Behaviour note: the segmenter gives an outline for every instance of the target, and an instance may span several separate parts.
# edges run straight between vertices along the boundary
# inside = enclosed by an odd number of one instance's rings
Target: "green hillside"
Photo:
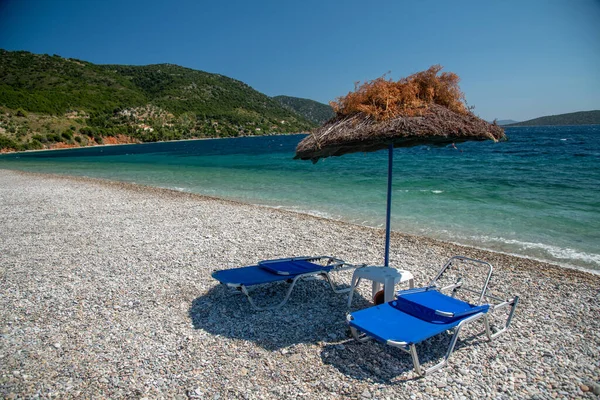
[[[591,125],[600,124],[600,110],[595,110],[593,111],[583,111],[563,114],[557,115],[545,116],[526,121],[508,125],[506,126],[557,126],[580,125]]]
[[[141,66],[109,65],[97,65],[84,61],[46,55],[38,55],[23,51],[11,52],[0,49],[0,148],[17,150],[81,146],[102,143],[124,143],[210,137],[221,137],[301,132],[311,129],[315,124],[242,82],[224,76],[168,64]]]
[[[277,101],[286,108],[302,116],[308,120],[319,125],[332,118],[335,114],[331,106],[308,99],[286,96],[276,96],[272,98]]]

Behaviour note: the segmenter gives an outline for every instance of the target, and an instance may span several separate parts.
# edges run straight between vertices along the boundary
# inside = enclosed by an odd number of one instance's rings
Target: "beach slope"
[[[7,398],[23,397],[174,398],[305,398],[416,398],[427,397],[470,398],[595,397],[594,390],[600,392],[600,276],[532,261],[396,233],[392,234],[391,265],[414,272],[417,286],[428,282],[448,257],[458,254],[484,259],[495,265],[494,287],[522,297],[510,331],[489,344],[482,336],[459,343],[447,368],[419,380],[406,354],[373,342],[361,344],[350,341],[345,323],[346,296],[332,294],[321,280],[301,281],[284,309],[254,313],[243,296],[230,293],[209,276],[213,270],[248,265],[262,259],[290,256],[331,254],[353,263],[381,264],[384,231],[274,209],[129,184],[0,170],[0,396]],[[425,363],[441,358],[447,340],[433,340],[423,347]],[[354,307],[366,307],[370,289],[363,285]],[[272,287],[257,300],[265,302],[283,293],[281,287]],[[342,274],[338,281],[349,283],[350,274]]]

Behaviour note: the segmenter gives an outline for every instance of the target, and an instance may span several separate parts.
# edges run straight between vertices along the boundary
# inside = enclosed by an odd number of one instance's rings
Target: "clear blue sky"
[[[470,105],[475,105],[475,112],[484,118],[526,120],[537,116],[584,110],[600,109],[600,0],[404,1],[397,0],[370,2],[349,0],[207,1],[196,0],[178,1],[147,0],[141,1],[109,0],[0,0],[0,48],[58,55],[100,63],[137,64],[170,63],[221,74],[241,80],[269,96],[282,94],[313,99],[325,103],[353,89],[354,82],[373,79],[389,71],[394,79],[439,64],[462,77],[461,87]]]

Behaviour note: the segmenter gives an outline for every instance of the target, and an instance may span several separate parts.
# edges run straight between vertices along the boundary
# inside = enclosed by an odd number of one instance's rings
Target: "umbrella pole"
[[[389,268],[389,258],[390,236],[390,225],[391,207],[392,185],[392,177],[393,155],[393,144],[390,144],[388,150],[388,177],[387,200],[386,223],[385,253],[384,258],[384,266]]]

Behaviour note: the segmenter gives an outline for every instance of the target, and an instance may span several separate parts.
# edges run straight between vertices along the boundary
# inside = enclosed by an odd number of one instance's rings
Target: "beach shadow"
[[[324,346],[321,353],[322,362],[332,366],[345,375],[355,379],[388,384],[398,384],[423,378],[415,372],[410,354],[398,349],[373,340],[360,343],[352,339],[343,342]],[[451,339],[451,334],[440,334],[416,346],[422,367],[427,368],[441,361],[445,355]],[[458,361],[456,356],[459,351],[471,351],[483,344],[490,343],[480,334],[471,333],[460,337],[457,342],[453,353],[450,357],[449,364],[443,368],[449,368],[460,365],[452,363]],[[468,369],[476,369],[477,365],[469,365]]]
[[[283,306],[275,310],[257,311],[252,308],[247,299],[241,292],[229,289],[223,285],[217,284],[205,294],[193,300],[188,313],[195,329],[200,329],[212,334],[231,338],[251,341],[270,351],[276,350],[303,343],[336,342],[347,339],[346,313],[348,294],[335,294],[323,279],[308,279],[298,281],[287,303]],[[251,291],[252,297],[259,306],[273,305],[284,298],[288,286],[285,282],[263,285]],[[356,292],[353,299],[353,307],[361,308],[370,305],[369,301]],[[338,288],[349,287],[339,284]]]
[[[195,329],[203,330],[213,335],[250,341],[271,352],[299,344],[322,344],[320,356],[323,363],[332,366],[345,375],[356,379],[389,384],[396,384],[422,378],[414,372],[411,356],[399,349],[371,340],[360,344],[352,338],[346,321],[347,305],[347,294],[334,294],[325,281],[318,279],[306,279],[298,282],[288,302],[277,310],[257,311],[252,308],[247,299],[241,292],[229,289],[218,283],[206,293],[193,301],[189,310],[189,315]],[[426,368],[442,360],[450,342],[451,335],[443,334],[432,338],[417,346],[421,364]],[[477,328],[473,330],[464,328],[446,368],[460,367],[456,354],[463,351],[471,352],[476,346],[490,344]],[[260,306],[272,305],[283,299],[287,286],[284,282],[262,286],[252,291],[251,295]],[[352,311],[374,305],[357,291],[353,298]],[[469,365],[468,369],[475,369],[477,365]]]

